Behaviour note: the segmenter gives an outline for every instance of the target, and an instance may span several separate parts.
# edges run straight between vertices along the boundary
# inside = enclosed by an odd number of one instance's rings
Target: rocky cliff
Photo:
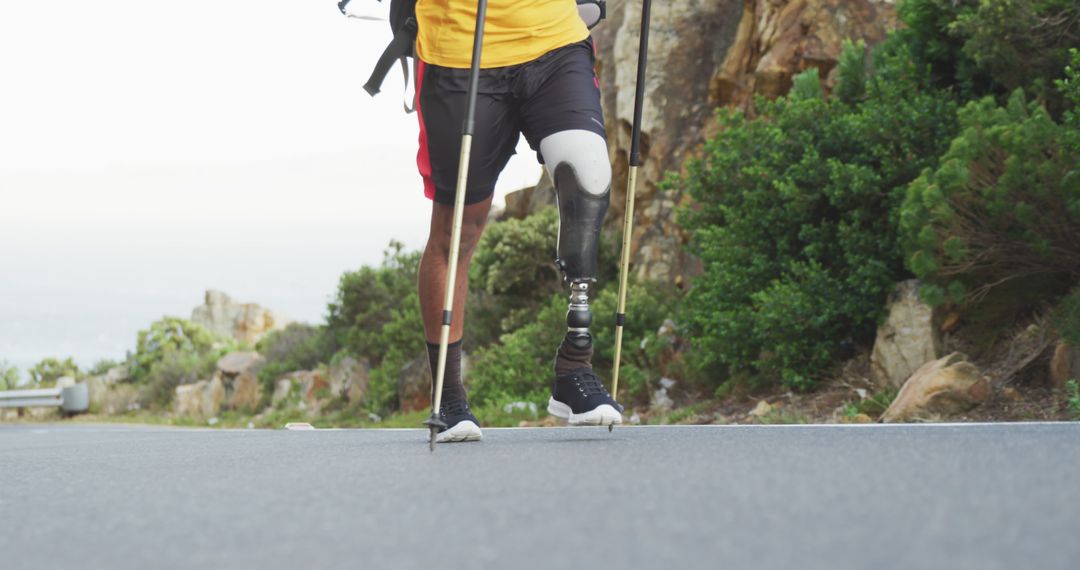
[[[676,225],[675,208],[688,199],[679,188],[662,193],[658,186],[667,171],[679,171],[685,162],[715,130],[712,116],[721,105],[747,109],[754,96],[776,97],[787,92],[796,73],[813,66],[819,69],[826,91],[835,83],[834,70],[844,39],[863,40],[868,44],[880,42],[897,23],[893,0],[676,0],[653,3],[642,125],[642,164],[638,175],[633,264],[637,276],[682,284],[699,270],[697,261],[685,251],[689,236]],[[640,25],[641,0],[610,0],[608,19],[593,31],[598,51],[598,73],[601,84],[614,173],[612,203],[606,225],[617,236],[623,217]],[[508,215],[519,215],[551,201],[548,183],[508,198]]]
[[[191,321],[219,334],[232,337],[239,341],[253,345],[268,332],[282,329],[292,321],[256,304],[237,302],[221,291],[207,290],[205,294],[205,303],[192,310]]]

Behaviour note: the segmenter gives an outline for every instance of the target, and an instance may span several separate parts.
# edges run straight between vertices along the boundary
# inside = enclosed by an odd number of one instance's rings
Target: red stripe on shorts
[[[415,58],[416,66],[416,85],[414,106],[416,110],[419,124],[419,149],[417,155],[417,164],[419,172],[423,179],[425,196],[429,199],[433,199],[435,195],[435,186],[432,176],[430,157],[428,149],[428,139],[420,103],[425,65],[419,58]]]

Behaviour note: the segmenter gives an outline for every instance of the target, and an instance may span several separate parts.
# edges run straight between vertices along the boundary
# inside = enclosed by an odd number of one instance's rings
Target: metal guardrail
[[[87,386],[84,382],[70,386],[45,389],[0,391],[0,408],[53,407],[60,407],[64,412],[72,413],[88,411],[89,405],[89,395]]]

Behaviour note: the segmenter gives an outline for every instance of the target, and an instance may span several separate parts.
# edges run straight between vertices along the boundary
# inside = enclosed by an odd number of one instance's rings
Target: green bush
[[[546,208],[524,219],[512,219],[493,223],[487,227],[476,248],[470,268],[470,293],[467,315],[466,342],[471,346],[487,345],[497,341],[501,335],[514,330],[530,321],[537,310],[553,295],[563,290],[562,277],[554,262],[559,220],[555,208]]]
[[[537,310],[528,323],[503,336],[498,343],[479,348],[473,356],[473,365],[468,378],[470,401],[479,406],[516,401],[545,401],[554,375],[553,368],[556,351],[566,332],[565,318],[568,300],[561,295],[553,295]],[[669,339],[657,339],[656,332],[671,315],[680,297],[672,287],[656,283],[631,284],[628,290],[620,378],[620,393],[632,397],[643,397],[649,381],[667,372],[661,368],[661,354],[670,347]],[[593,367],[609,384],[614,355],[614,317],[617,306],[617,284],[612,283],[597,292],[592,302],[594,346]]]
[[[503,335],[499,343],[476,349],[472,357],[473,362],[467,378],[471,404],[481,406],[509,400],[543,400],[543,395],[548,393],[553,379],[553,361],[556,350],[566,331],[565,316],[568,302],[560,295],[555,295],[539,308],[532,321],[509,333]]]
[[[389,339],[382,329],[397,320],[396,328],[403,326],[400,321],[412,319],[407,328],[423,331],[417,301],[417,274],[420,257],[420,252],[405,253],[403,244],[392,240],[381,265],[377,268],[365,267],[353,272],[346,272],[340,279],[335,298],[328,304],[327,329],[335,350],[343,348],[353,355],[367,357],[374,366],[380,365],[390,349],[406,347],[394,346],[394,339]],[[409,341],[408,348],[413,349],[414,355],[423,349],[423,332]]]
[[[1080,346],[1080,286],[1065,297],[1060,305],[1055,317],[1055,327],[1060,335],[1061,339],[1074,346]]]
[[[1069,109],[1064,114],[1063,124],[1080,131],[1080,49],[1070,49],[1070,63],[1065,68],[1063,78],[1054,82],[1057,88],[1061,93]]]
[[[216,362],[222,354],[215,351],[202,353],[178,350],[166,350],[159,361],[155,362],[142,377],[139,399],[141,406],[149,408],[165,408],[172,402],[177,386],[195,382],[209,378],[215,369]]]
[[[135,352],[129,359],[131,379],[135,382],[143,382],[157,364],[163,361],[170,353],[188,353],[198,355],[210,355],[219,357],[236,348],[236,343],[233,339],[217,335],[202,326],[187,320],[176,317],[165,317],[151,324],[149,328],[138,332]]]
[[[20,375],[19,371],[16,367],[12,366],[6,361],[0,360],[0,390],[12,390],[17,388],[20,383]]]
[[[331,347],[339,354],[348,354],[368,359],[372,366],[368,393],[362,406],[371,411],[384,415],[397,408],[396,387],[401,368],[411,360],[425,351],[425,338],[418,300],[417,283],[420,252],[405,253],[403,244],[392,241],[379,268],[364,267],[354,272],[347,272],[341,277],[335,299],[329,304],[326,330]]]
[[[101,376],[107,373],[112,369],[122,365],[122,363],[109,359],[100,359],[93,364],[90,368],[85,371],[85,376]]]
[[[1072,419],[1076,421],[1080,421],[1080,385],[1076,379],[1072,379],[1066,382],[1067,407]]]
[[[958,91],[965,100],[987,95],[1006,96],[1017,88],[1024,88],[1029,94],[1046,99],[1056,115],[1061,106],[1061,95],[1051,89],[1053,80],[1060,77],[1068,56],[1067,50],[1080,42],[1080,6],[1073,0],[904,0],[897,8],[905,26],[896,32],[896,37],[909,47],[917,65],[930,68],[935,87]]]
[[[74,362],[72,358],[61,360],[53,357],[49,357],[41,360],[28,370],[31,385],[37,388],[46,388],[54,386],[58,378],[66,376],[76,378],[80,378],[80,371],[78,367]]]
[[[690,369],[669,369],[669,363],[665,362],[674,349],[672,337],[658,337],[657,332],[665,321],[675,316],[683,295],[673,285],[656,282],[637,283],[630,281],[627,292],[626,311],[627,317],[623,330],[619,399],[624,402],[635,400],[647,401],[648,391],[656,388],[652,384],[662,376],[672,376],[684,381],[694,381],[698,379]],[[612,283],[601,291],[593,303],[594,321],[592,328],[595,339],[594,367],[602,378],[607,378],[610,385],[610,375],[614,362],[614,332],[618,298],[618,284]]]
[[[693,234],[692,246],[706,268],[688,295],[683,318],[694,344],[694,355],[718,380],[728,373],[781,381],[790,386],[807,389],[834,359],[844,340],[864,341],[871,338],[888,292],[905,273],[897,240],[897,210],[905,187],[923,168],[934,165],[955,130],[955,104],[947,93],[925,88],[926,76],[914,67],[904,45],[889,45],[868,65],[861,46],[846,45],[835,98],[823,100],[811,74],[796,79],[795,84],[805,86],[774,102],[757,101],[759,117],[751,120],[738,111],[719,112],[720,134],[706,142],[704,156],[688,164],[686,177],[669,179],[668,184],[683,184],[696,203],[681,218]]]
[[[131,380],[142,386],[142,404],[151,407],[166,407],[171,402],[177,385],[208,378],[213,372],[217,359],[239,347],[234,339],[218,335],[193,322],[175,317],[164,317],[138,333],[135,353],[128,358]]]
[[[1080,134],[1075,129],[1055,123],[1039,103],[1027,103],[1022,91],[1017,90],[1003,108],[990,98],[969,103],[960,112],[961,133],[952,142],[939,167],[928,171],[911,184],[903,205],[901,225],[910,268],[929,283],[924,288],[924,298],[931,303],[980,301],[994,288],[1013,281],[1056,280],[1067,286],[1080,278],[1080,171]]]

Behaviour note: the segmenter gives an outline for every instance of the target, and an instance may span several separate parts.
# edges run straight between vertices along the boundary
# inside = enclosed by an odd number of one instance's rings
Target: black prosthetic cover
[[[554,169],[554,181],[560,217],[560,224],[557,250],[558,258],[557,262],[563,273],[565,282],[595,282],[598,268],[597,256],[601,226],[609,204],[610,192],[606,191],[603,195],[593,195],[582,188],[572,166],[564,162]]]

